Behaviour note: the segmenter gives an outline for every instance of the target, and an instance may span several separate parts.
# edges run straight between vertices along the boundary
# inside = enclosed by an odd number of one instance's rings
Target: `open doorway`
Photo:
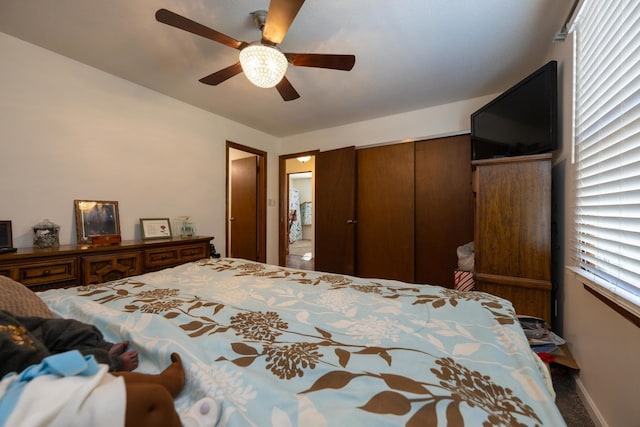
[[[289,186],[288,197],[288,253],[286,266],[313,270],[313,255],[314,251],[313,242],[313,200],[312,181],[313,173],[310,171],[306,172],[287,173]]]
[[[226,252],[230,257],[241,258],[255,261],[266,262],[266,153],[262,151],[227,141],[227,173],[226,246]]]
[[[315,155],[304,153],[294,157],[286,156],[281,157],[281,191],[282,203],[281,208],[280,265],[308,270],[314,270],[314,240],[315,232],[314,217],[315,205],[314,201],[315,187]]]

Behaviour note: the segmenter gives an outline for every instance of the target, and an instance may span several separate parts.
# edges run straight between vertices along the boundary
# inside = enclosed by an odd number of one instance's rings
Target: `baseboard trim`
[[[576,387],[576,391],[582,402],[586,410],[594,423],[596,427],[609,427],[591,398],[586,389],[581,381],[578,376],[574,376]]]

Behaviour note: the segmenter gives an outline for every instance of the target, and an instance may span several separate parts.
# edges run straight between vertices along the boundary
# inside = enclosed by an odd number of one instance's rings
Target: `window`
[[[575,36],[575,127],[576,143],[575,150],[577,166],[576,219],[577,271],[586,278],[586,284],[636,316],[640,316],[640,3],[636,0],[617,0],[603,1],[585,0],[576,19]]]

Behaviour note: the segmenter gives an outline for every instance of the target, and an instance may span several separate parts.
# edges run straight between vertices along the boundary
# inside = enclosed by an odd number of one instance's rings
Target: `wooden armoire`
[[[550,322],[551,310],[551,153],[537,155],[481,160],[474,161],[473,181],[475,197],[475,222],[474,226],[476,290],[484,291],[512,301],[517,314],[540,317]]]

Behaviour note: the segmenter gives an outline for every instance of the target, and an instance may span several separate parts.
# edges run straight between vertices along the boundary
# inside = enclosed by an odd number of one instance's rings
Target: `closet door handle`
[[[347,224],[355,224],[359,221],[355,220],[350,220],[352,219],[348,220],[347,219]]]
[[[235,219],[236,218],[232,217],[228,220],[231,221],[235,221]]]

